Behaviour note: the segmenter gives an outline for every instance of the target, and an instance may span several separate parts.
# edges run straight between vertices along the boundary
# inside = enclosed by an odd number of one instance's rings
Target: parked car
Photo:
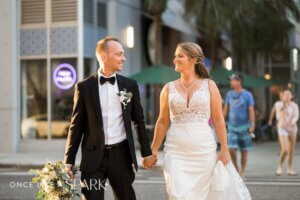
[[[48,126],[47,115],[45,114],[42,114],[38,115],[34,115],[26,119],[22,119],[22,125],[21,130],[22,128],[22,132],[21,134],[23,138],[30,138],[28,139],[37,138],[47,138],[48,132]],[[66,138],[68,133],[69,125],[70,122],[65,120],[52,120],[51,125],[51,137],[56,138]]]

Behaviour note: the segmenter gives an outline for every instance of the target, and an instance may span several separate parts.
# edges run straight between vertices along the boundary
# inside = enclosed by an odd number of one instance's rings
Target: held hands
[[[153,167],[156,163],[158,158],[158,151],[153,150],[153,147],[152,150],[152,155],[147,157],[142,158],[142,164],[145,169],[149,169]]]
[[[156,164],[157,160],[157,156],[152,155],[147,157],[142,158],[142,164],[145,169],[149,169],[151,168]]]

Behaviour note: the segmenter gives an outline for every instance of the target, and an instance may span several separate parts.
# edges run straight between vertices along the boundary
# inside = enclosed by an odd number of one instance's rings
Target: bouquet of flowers
[[[61,161],[56,161],[58,162],[54,163],[49,162],[45,164],[42,170],[35,170],[31,169],[30,172],[31,173],[36,175],[32,180],[33,183],[38,183],[39,188],[39,192],[37,194],[37,199],[52,200],[63,200],[67,199],[68,200],[75,199],[75,197],[80,195],[76,192],[75,183],[72,183],[72,180],[65,170],[65,164]],[[73,174],[77,174],[77,168],[73,168]]]

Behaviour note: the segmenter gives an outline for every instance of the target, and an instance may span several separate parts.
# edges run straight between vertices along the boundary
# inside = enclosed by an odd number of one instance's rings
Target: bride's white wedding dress
[[[204,79],[201,84],[200,88],[193,93],[188,106],[185,100],[175,87],[175,82],[168,83],[169,93],[169,104],[171,125],[167,133],[164,149],[165,154],[164,165],[164,174],[166,182],[166,188],[169,196],[169,200],[207,200],[213,198],[224,199],[221,194],[228,195],[228,179],[224,180],[218,176],[214,171],[219,171],[231,174],[230,170],[225,170],[216,164],[217,157],[216,148],[216,144],[213,131],[209,124],[209,119],[211,115],[210,102],[210,95],[208,83],[209,79]],[[219,185],[223,186],[222,190],[226,189],[227,191],[220,192]],[[226,198],[229,200],[239,200],[242,198]],[[236,172],[239,179],[239,183],[244,184]],[[247,187],[243,188],[248,192]]]

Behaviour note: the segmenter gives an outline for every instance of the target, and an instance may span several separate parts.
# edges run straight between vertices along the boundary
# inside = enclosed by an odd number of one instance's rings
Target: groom
[[[135,153],[134,142],[131,126],[133,120],[136,130],[141,149],[143,166],[148,169],[155,164],[156,159],[152,154],[150,147],[149,140],[146,133],[143,111],[140,102],[140,97],[138,87],[135,81],[115,73],[122,70],[125,59],[124,50],[118,39],[111,37],[106,37],[98,42],[95,53],[100,66],[98,73],[75,85],[73,110],[70,127],[66,144],[65,157],[65,162],[67,165],[67,171],[70,176],[74,177],[71,171],[72,167],[75,163],[75,158],[81,141],[82,154],[82,158],[80,166],[81,174],[81,181],[86,185],[82,189],[82,198],[89,200],[99,200],[104,199],[104,188],[107,178],[114,192],[115,199],[128,200],[132,200],[136,199],[134,190],[132,186],[135,176],[132,165],[132,163],[137,171],[137,161]]]

